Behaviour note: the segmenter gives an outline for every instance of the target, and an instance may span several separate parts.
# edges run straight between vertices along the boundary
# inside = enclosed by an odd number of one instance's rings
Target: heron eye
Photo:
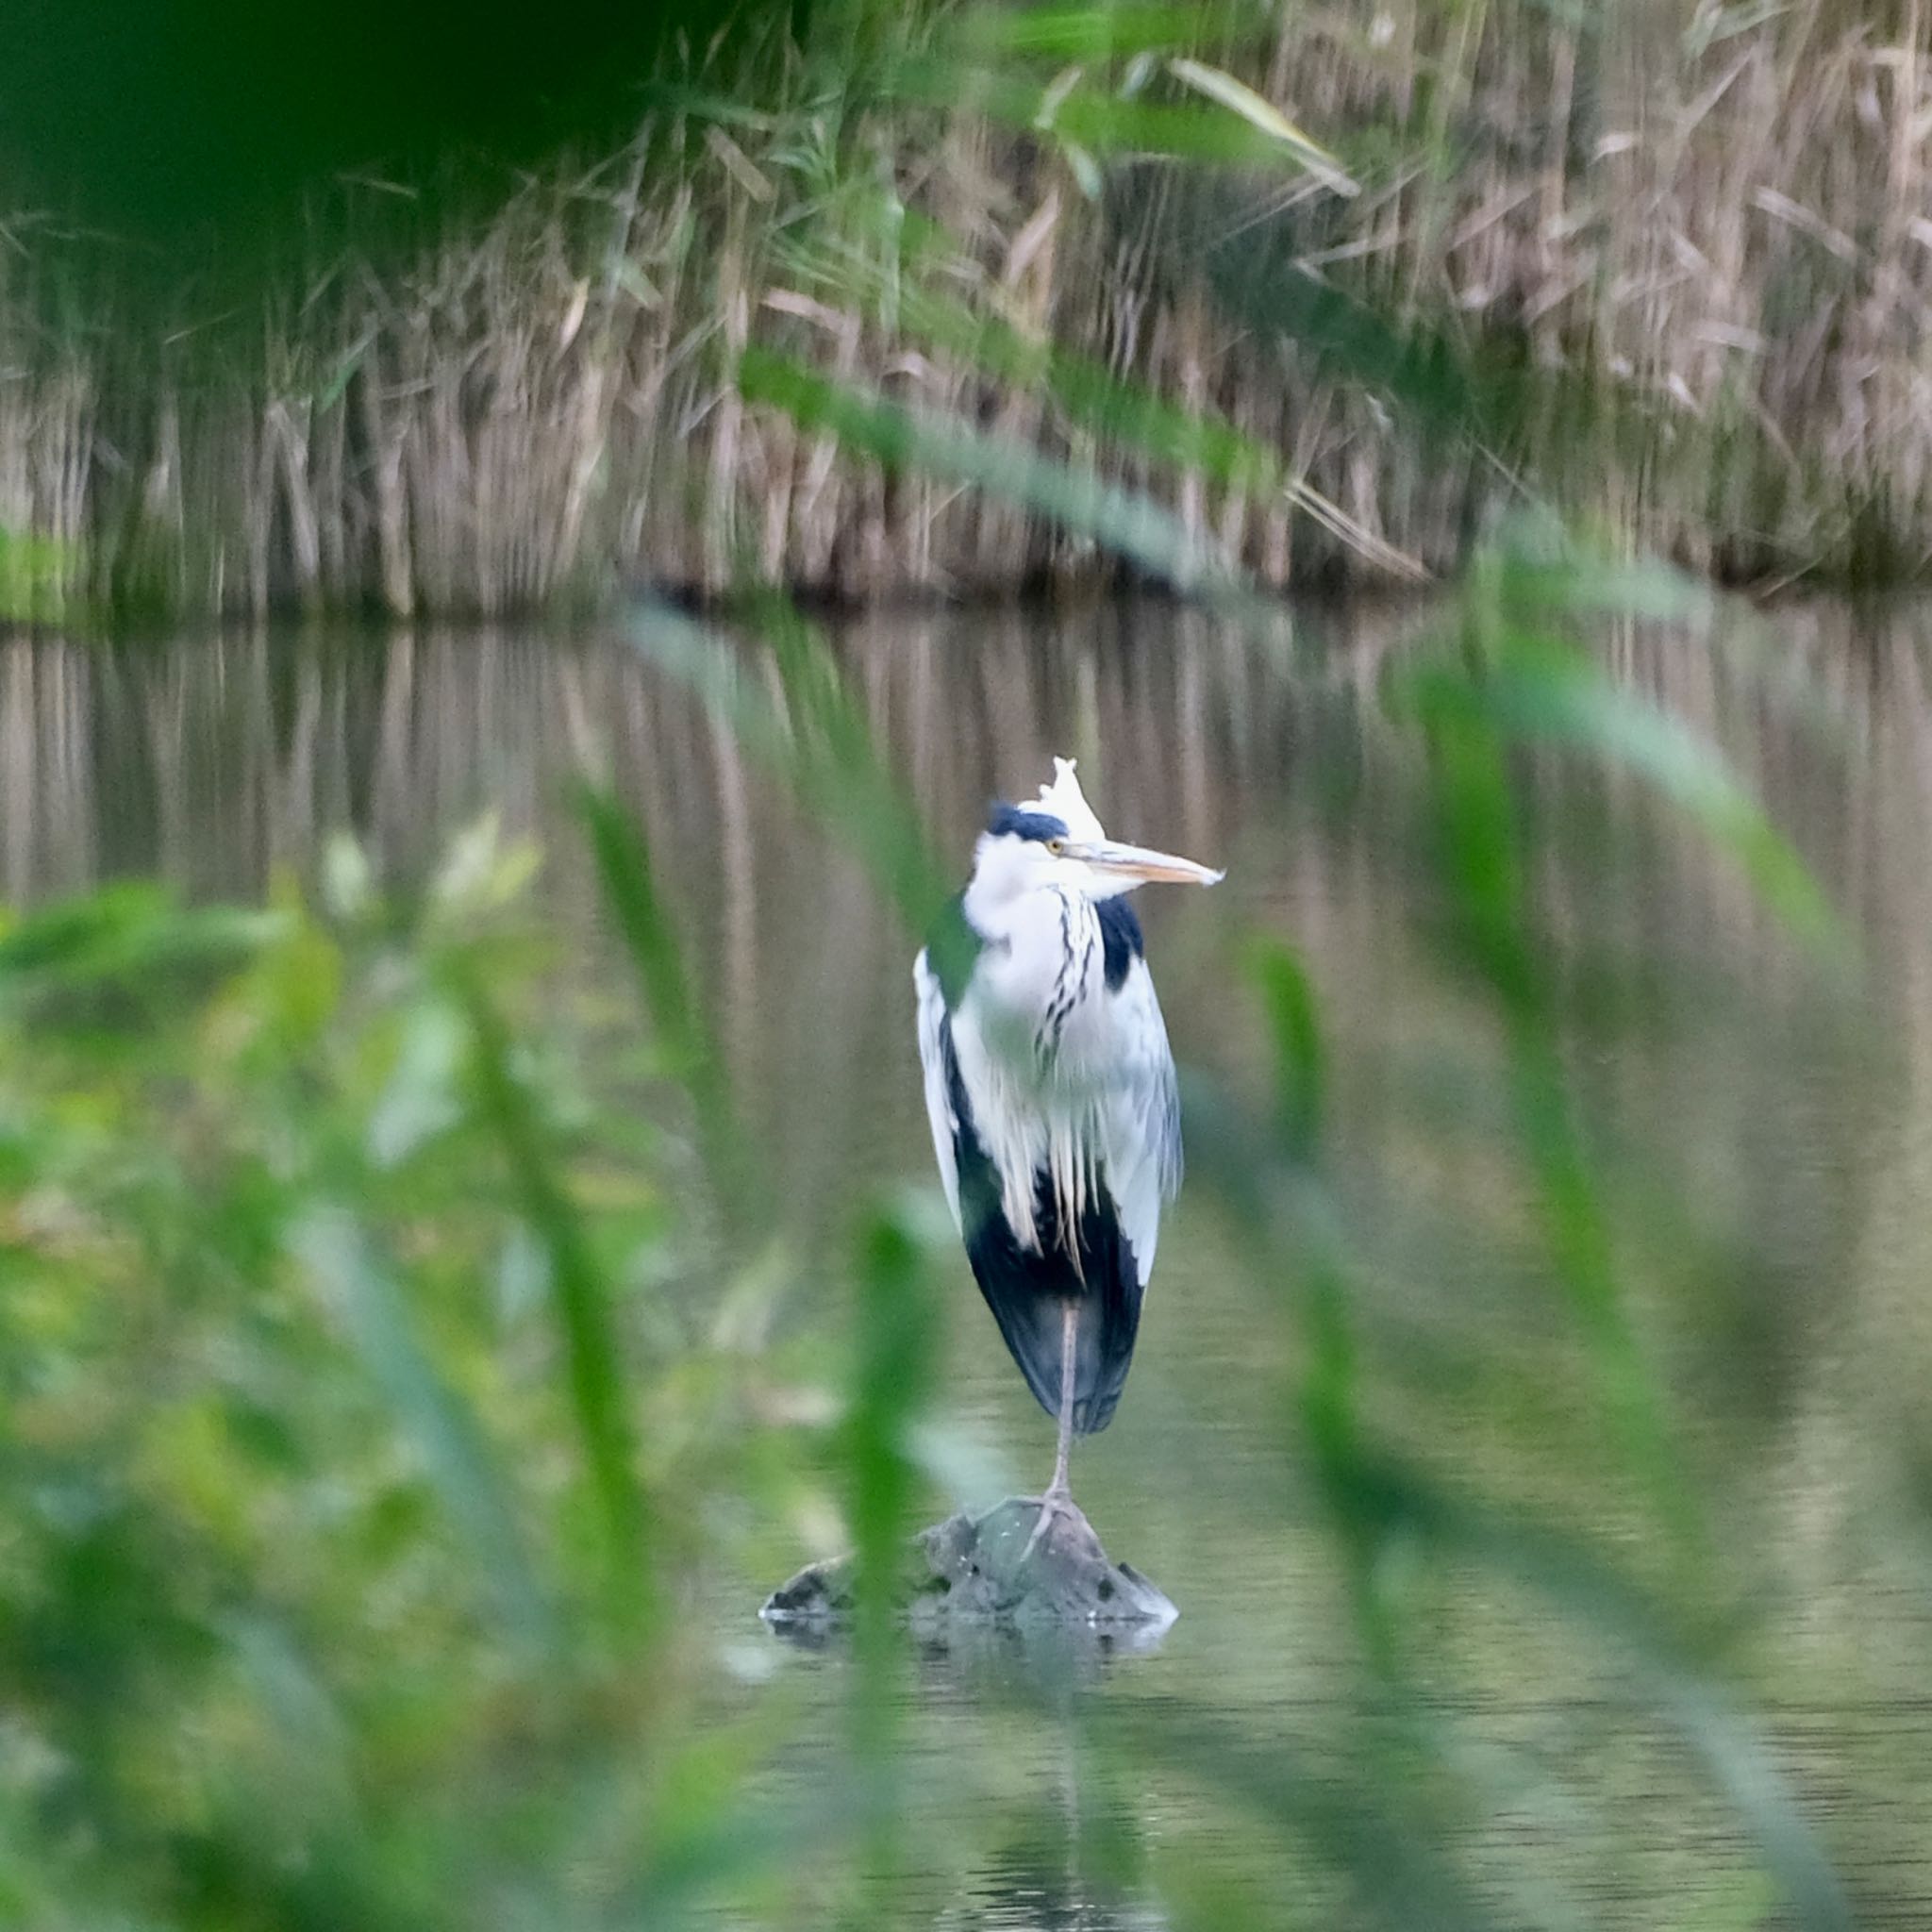
[[[1047,850],[1054,856],[1059,856],[1063,854],[1067,842],[1064,839],[1055,838],[1046,841]]]

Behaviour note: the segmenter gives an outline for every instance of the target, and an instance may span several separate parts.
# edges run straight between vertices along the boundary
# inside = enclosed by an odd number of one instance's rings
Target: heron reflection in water
[[[1025,1552],[1029,1555],[1058,1517],[1074,1515],[1068,1471],[1072,1438],[1107,1426],[1128,1374],[1163,1206],[1174,1198],[1182,1174],[1181,1138],[1174,1061],[1137,919],[1124,895],[1147,881],[1215,884],[1224,874],[1191,860],[1108,840],[1067,759],[1055,759],[1056,775],[1031,804],[995,807],[976,845],[973,877],[936,927],[914,965],[925,1099],[942,1183],[978,1285],[1031,1391],[1058,1425],[1056,1468]]]

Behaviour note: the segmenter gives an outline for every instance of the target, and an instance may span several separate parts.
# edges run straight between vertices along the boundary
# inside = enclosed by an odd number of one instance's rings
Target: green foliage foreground
[[[723,1908],[738,1923],[900,1922],[908,1872],[960,1852],[908,1840],[907,1661],[883,1603],[890,1554],[932,1491],[921,1433],[936,1370],[931,1217],[922,1205],[855,1201],[842,1330],[789,1338],[771,1317],[798,1259],[770,1250],[735,1178],[749,1157],[636,826],[596,789],[582,803],[611,919],[654,1024],[575,991],[522,896],[534,857],[476,830],[411,902],[385,900],[352,846],[332,849],[311,896],[286,887],[265,910],[187,908],[142,885],[26,914],[0,941],[0,1913],[27,1927],[644,1927]],[[1081,1696],[1071,1657],[1044,1670],[1084,1757],[1090,1862],[1104,1888],[1155,1888],[1177,1924],[1253,1923],[1276,1895],[1181,1822],[1157,1872],[1141,1871],[1110,1794],[1157,1772],[1230,1809],[1258,1870],[1291,1870],[1335,1924],[1544,1924],[1546,1901],[1475,1890],[1451,1829],[1499,1801],[1420,1686],[1430,1640],[1416,1573],[1471,1572],[1522,1592],[1682,1743],[1694,1790],[1727,1810],[1740,1853],[1726,1923],[1850,1924],[1840,1882],[1740,1694],[1744,1646],[1670,1404],[1640,1341],[1559,1038],[1557,967],[1535,924],[1521,763],[1530,750],[1615,764],[1690,814],[1824,954],[1838,943],[1813,886],[1718,762],[1671,718],[1615,692],[1574,640],[1581,611],[1675,594],[1668,580],[1604,574],[1561,552],[1487,558],[1431,646],[1391,670],[1383,700],[1422,748],[1441,958],[1488,1017],[1550,1291],[1581,1348],[1591,1437],[1623,1538],[1456,1489],[1387,1427],[1360,1323],[1358,1246],[1326,1174],[1322,1002],[1279,936],[1254,936],[1251,988],[1277,1051],[1267,1103],[1197,1087],[1197,1166],[1292,1362],[1283,1424],[1314,1484],[1353,1611],[1360,1718],[1318,1775],[1292,1750],[1236,1738],[1222,1711]],[[940,879],[860,708],[812,634],[775,610],[754,659],[675,618],[641,618],[639,645],[685,679],[916,921]],[[782,1573],[799,1508],[837,1507],[874,1583],[835,1691],[842,1738],[780,1680],[748,1687],[727,1666],[753,1632],[696,1615],[721,1571]],[[843,1767],[813,1801],[774,1795],[771,1766],[808,1743]]]

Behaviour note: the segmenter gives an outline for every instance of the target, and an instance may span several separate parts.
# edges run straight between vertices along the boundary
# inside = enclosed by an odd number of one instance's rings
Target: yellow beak
[[[1208,886],[1221,880],[1224,874],[1178,856],[1109,841],[1087,842],[1069,841],[1062,849],[1062,856],[1140,881],[1186,883]]]

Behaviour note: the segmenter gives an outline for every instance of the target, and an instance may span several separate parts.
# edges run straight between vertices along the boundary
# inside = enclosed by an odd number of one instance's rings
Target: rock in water
[[[938,1635],[958,1624],[1164,1628],[1179,1615],[1174,1605],[1154,1585],[1128,1565],[1112,1563],[1084,1515],[1074,1507],[1059,1513],[1029,1555],[1024,1552],[1039,1517],[1040,1499],[1013,1497],[976,1518],[961,1512],[923,1532],[914,1541],[903,1606],[908,1624],[919,1635]],[[794,1630],[831,1628],[848,1620],[854,1605],[854,1558],[808,1566],[770,1596],[760,1611],[767,1623]]]

